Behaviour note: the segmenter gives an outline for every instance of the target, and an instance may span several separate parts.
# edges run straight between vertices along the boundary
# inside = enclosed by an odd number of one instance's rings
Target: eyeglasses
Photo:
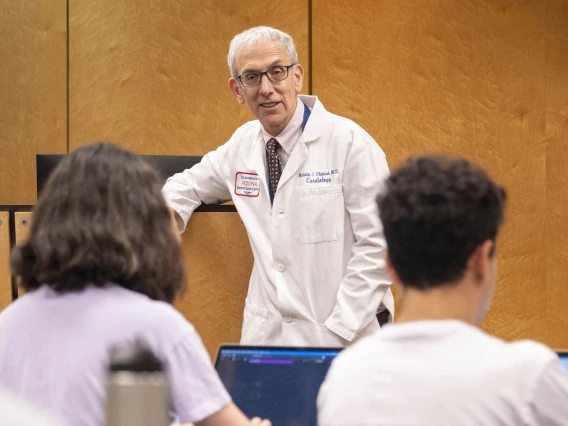
[[[275,66],[271,68],[264,72],[248,72],[238,76],[237,77],[241,83],[245,87],[253,87],[258,85],[261,81],[263,75],[266,75],[268,79],[272,82],[279,82],[285,80],[288,76],[289,68],[294,66],[297,64],[293,64],[286,66]]]

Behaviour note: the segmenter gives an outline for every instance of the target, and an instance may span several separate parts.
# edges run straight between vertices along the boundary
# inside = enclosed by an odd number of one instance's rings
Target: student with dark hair
[[[424,156],[410,159],[389,177],[378,201],[380,215],[387,243],[386,263],[391,276],[403,286],[402,311],[396,324],[387,326],[382,333],[363,339],[347,349],[334,361],[318,397],[319,424],[323,426],[410,425],[510,426],[529,425],[555,426],[568,424],[568,377],[556,354],[542,344],[532,341],[508,343],[482,332],[477,326],[489,309],[497,277],[496,238],[504,217],[505,191],[490,179],[483,170],[464,159],[439,156]]]
[[[203,344],[193,327],[170,303],[185,289],[185,275],[179,239],[172,227],[170,213],[161,194],[161,182],[154,170],[134,154],[109,143],[97,143],[77,149],[65,157],[50,176],[35,209],[29,239],[12,251],[11,260],[12,273],[27,293],[0,313],[0,385],[12,393],[60,416],[68,426],[103,426],[105,397],[104,381],[111,351],[115,347],[137,342],[146,345],[165,364],[169,381],[173,412],[183,423],[193,422],[197,425],[251,425],[249,421],[232,402],[212,366]]]

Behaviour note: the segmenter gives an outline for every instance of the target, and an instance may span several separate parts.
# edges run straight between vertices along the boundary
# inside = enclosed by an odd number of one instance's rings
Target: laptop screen
[[[565,368],[568,373],[568,352],[559,352],[558,355],[560,359],[561,362]]]
[[[249,417],[258,416],[271,420],[274,426],[304,425],[309,426],[317,426],[317,416],[316,401],[318,392],[332,361],[342,348],[301,348],[234,346],[222,346],[219,350],[215,366],[220,377],[236,405]]]

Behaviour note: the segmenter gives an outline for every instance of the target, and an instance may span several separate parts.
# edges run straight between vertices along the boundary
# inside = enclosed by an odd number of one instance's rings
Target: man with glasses
[[[355,339],[379,329],[376,312],[394,313],[394,303],[382,255],[385,245],[375,200],[382,183],[389,173],[384,153],[373,139],[354,122],[327,112],[317,97],[301,95],[304,71],[298,59],[293,40],[288,34],[269,27],[255,27],[238,35],[231,41],[228,60],[231,75],[229,85],[239,104],[246,104],[257,119],[241,126],[225,144],[204,156],[200,164],[168,179],[163,191],[179,230],[184,230],[191,213],[203,202],[210,204],[232,199],[247,230],[254,255],[254,264],[245,305],[241,344],[344,346]]]

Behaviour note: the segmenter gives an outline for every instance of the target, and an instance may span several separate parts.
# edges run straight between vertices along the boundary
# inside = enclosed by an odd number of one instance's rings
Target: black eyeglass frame
[[[289,69],[297,64],[296,63],[286,66],[279,65],[271,67],[267,71],[263,72],[253,71],[244,73],[238,76],[237,77],[239,81],[243,86],[248,88],[257,86],[261,83],[263,75],[266,75],[269,81],[275,83],[283,81],[287,79],[289,75]],[[286,69],[286,76],[280,80],[274,80],[270,77],[268,73],[276,68],[281,68]],[[242,78],[248,75],[260,75],[259,82],[251,86],[252,85],[245,85]]]

